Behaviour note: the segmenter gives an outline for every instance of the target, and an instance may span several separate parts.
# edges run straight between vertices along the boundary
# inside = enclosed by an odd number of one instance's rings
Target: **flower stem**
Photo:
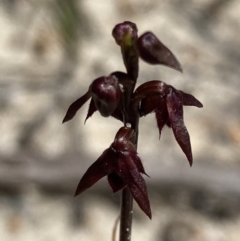
[[[120,223],[120,234],[119,241],[131,241],[132,222],[133,212],[133,198],[129,188],[127,187],[122,190],[121,208]],[[139,120],[139,116],[138,112],[135,112],[135,118],[134,123],[131,123],[132,130],[133,128],[135,132],[135,135],[132,141],[136,147],[137,149],[138,137],[138,130]]]
[[[120,241],[130,241],[131,239],[132,218],[133,213],[132,209],[133,203],[133,199],[130,191],[128,187],[125,187],[122,192],[121,209],[120,228]]]

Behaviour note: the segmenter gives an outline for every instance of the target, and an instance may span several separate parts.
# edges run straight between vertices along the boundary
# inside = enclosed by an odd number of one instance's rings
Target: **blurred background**
[[[93,1],[81,0],[0,0],[0,7],[0,171],[0,241],[20,241],[111,240],[113,227],[119,213],[120,193],[113,195],[105,178],[81,196],[73,199],[76,187],[82,175],[90,164],[111,144],[117,131],[121,126],[120,122],[111,118],[103,119],[97,112],[84,124],[88,104],[81,109],[72,121],[62,125],[62,120],[69,105],[86,92],[90,83],[97,77],[108,74],[116,70],[124,71],[119,48],[115,43],[111,35],[112,28],[118,23],[128,20],[138,24],[139,35],[150,29],[177,56],[184,69],[183,74],[162,66],[150,66],[140,61],[139,84],[149,80],[159,79],[195,96],[203,103],[204,108],[185,107],[185,123],[191,136],[194,159],[194,166],[190,168],[184,155],[175,141],[171,129],[164,128],[160,141],[153,114],[142,118],[140,124],[139,154],[147,172],[151,178],[146,178],[153,215],[152,222],[140,211],[138,206],[134,204],[134,218],[132,240],[145,241],[240,241],[240,94],[240,2],[236,0],[150,0]]]

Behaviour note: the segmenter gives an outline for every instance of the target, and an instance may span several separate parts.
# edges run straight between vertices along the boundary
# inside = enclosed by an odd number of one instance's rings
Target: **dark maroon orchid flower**
[[[80,108],[91,98],[90,104],[86,120],[96,111],[98,110],[102,116],[107,117],[111,115],[118,119],[122,121],[123,119],[123,114],[127,111],[129,104],[131,100],[131,96],[133,91],[134,85],[133,81],[129,79],[128,75],[122,72],[115,72],[106,77],[104,76],[100,77],[93,81],[88,90],[85,94],[70,105],[64,118],[63,123],[68,121],[72,119]]]
[[[138,30],[136,24],[128,21],[124,22],[116,25],[113,30],[112,34],[118,46],[120,46],[124,64],[127,70],[127,73],[132,81],[136,82],[138,76],[139,62],[139,56],[143,60],[149,64],[160,64],[174,69],[178,71],[182,72],[182,68],[178,60],[168,48],[151,32],[147,32],[138,37]]]
[[[131,128],[123,127],[117,132],[114,141],[109,148],[105,150],[101,156],[91,165],[83,176],[78,185],[75,195],[76,196],[80,194],[93,185],[99,180],[105,176],[107,176],[110,185],[114,193],[128,186],[135,200],[146,215],[151,219],[151,212],[150,205],[148,197],[147,188],[144,180],[141,174],[146,174],[141,161],[137,154],[136,148],[135,147],[131,140],[134,136],[134,132]]]
[[[119,85],[118,79],[114,76],[110,75],[111,76],[105,77],[105,76],[95,79],[90,86],[89,89],[86,94],[85,94],[70,105],[65,116],[63,120],[63,123],[68,121],[72,119],[75,115],[78,110],[92,97],[91,101],[88,115],[98,109],[101,115],[105,117],[106,117],[112,114],[112,113],[116,108],[121,97],[121,89]]]
[[[184,124],[183,115],[183,105],[195,106],[200,108],[204,106],[193,96],[182,91],[177,90],[173,87],[161,81],[155,80],[145,83],[138,87],[135,92],[133,97],[133,101],[135,106],[139,106],[140,112],[140,116],[144,116],[152,112],[155,112],[158,127],[159,131],[159,135],[161,135],[161,132],[165,124],[166,125],[172,128],[175,138],[181,148],[185,154],[191,166],[193,161],[191,147],[190,138],[187,130]]]

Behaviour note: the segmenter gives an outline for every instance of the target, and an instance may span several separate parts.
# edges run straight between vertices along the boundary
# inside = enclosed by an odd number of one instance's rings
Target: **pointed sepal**
[[[180,94],[176,92],[171,89],[169,93],[166,98],[166,103],[169,116],[169,118],[171,125],[175,138],[182,150],[185,154],[189,162],[190,166],[192,166],[193,160],[191,148],[190,137],[186,127],[183,120],[183,107],[182,98]]]
[[[103,152],[103,153],[87,170],[81,179],[79,183],[74,196],[80,195],[82,193],[87,189],[94,185],[95,183],[105,176],[109,174],[113,170],[113,166],[112,159],[114,159],[114,153],[109,149],[108,149]]]
[[[150,32],[146,32],[138,38],[137,44],[140,57],[146,62],[153,65],[160,64],[174,69],[178,71],[182,72],[182,68],[179,62],[172,52],[152,33]]]
[[[63,123],[64,123],[72,119],[73,119],[73,118],[76,114],[79,109],[91,98],[91,93],[89,89],[88,92],[74,102],[70,105],[64,118],[62,122]]]
[[[94,99],[91,99],[88,111],[86,118],[85,117],[85,122],[83,123],[86,123],[87,119],[92,116],[95,111],[97,111],[97,109],[93,100]]]
[[[134,199],[145,214],[151,219],[151,210],[149,201],[148,196],[146,184],[143,178],[140,173],[138,168],[135,163],[131,157],[127,157],[123,160],[118,161],[118,165],[117,169],[122,171],[117,174],[127,183],[127,184],[132,194]]]

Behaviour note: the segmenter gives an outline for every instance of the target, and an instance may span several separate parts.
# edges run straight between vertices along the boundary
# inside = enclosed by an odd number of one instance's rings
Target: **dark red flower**
[[[147,188],[144,180],[141,174],[146,174],[141,161],[137,154],[136,148],[135,147],[131,140],[134,136],[134,132],[131,128],[123,127],[117,132],[114,141],[109,148],[105,150],[101,156],[91,165],[83,176],[78,185],[75,195],[76,196],[80,194],[93,185],[99,180],[105,176],[107,176],[108,180],[113,192],[116,192],[127,186],[128,186],[135,200],[144,213],[151,219],[151,212],[150,205],[148,197]]]
[[[65,116],[63,120],[63,123],[68,121],[72,119],[75,115],[78,110],[92,97],[89,110],[88,117],[89,113],[93,113],[94,111],[99,110],[100,114],[105,117],[111,115],[117,106],[121,96],[121,89],[119,85],[119,83],[116,77],[111,75],[107,77],[104,76],[96,79],[95,79],[90,86],[89,89],[86,94],[85,94],[70,105]]]
[[[138,39],[138,35],[137,34],[138,30],[136,24],[129,21],[125,21],[125,22],[117,24],[113,29],[112,34],[118,46],[128,45],[129,46],[135,44],[136,40]]]
[[[85,121],[92,116],[94,112],[98,110],[102,116],[107,117],[111,115],[115,118],[123,122],[130,122],[132,115],[127,115],[130,113],[129,109],[131,106],[131,99],[134,87],[134,82],[129,78],[127,74],[119,71],[111,73],[108,77],[100,77],[93,81],[88,90],[86,94],[85,94],[70,105],[64,118],[62,123],[64,123],[72,119],[80,108],[91,98],[91,99],[87,115]]]
[[[177,90],[173,87],[161,81],[154,80],[145,83],[139,86],[136,90],[133,97],[133,101],[135,106],[139,106],[140,116],[144,116],[152,112],[155,112],[158,127],[159,131],[159,135],[161,135],[161,132],[165,124],[166,125],[172,128],[175,138],[182,150],[185,154],[191,166],[193,161],[191,147],[190,138],[187,130],[184,123],[183,116],[183,105],[195,106],[200,108],[204,106],[193,96],[182,91]]]
[[[112,34],[118,46],[120,46],[123,60],[125,66],[128,74],[131,79],[136,82],[138,76],[139,64],[139,56],[143,60],[149,64],[161,64],[179,71],[182,72],[182,68],[179,62],[172,52],[151,32],[147,32],[138,37],[138,30],[136,24],[128,21],[124,22],[116,25],[113,30]]]
[[[123,120],[121,111],[129,105],[130,98],[122,98],[123,91],[125,96],[127,92],[130,97],[132,95],[128,92],[133,92],[133,82],[128,78],[127,74],[120,72],[115,72],[106,77],[104,76],[98,78],[93,81],[88,90],[86,94],[85,94],[70,105],[64,118],[63,123],[68,121],[72,119],[75,115],[78,110],[91,98],[91,100],[86,120],[97,110],[99,111],[102,116],[107,117],[113,114],[114,110],[115,111],[119,105],[118,113],[116,115],[119,119]]]

